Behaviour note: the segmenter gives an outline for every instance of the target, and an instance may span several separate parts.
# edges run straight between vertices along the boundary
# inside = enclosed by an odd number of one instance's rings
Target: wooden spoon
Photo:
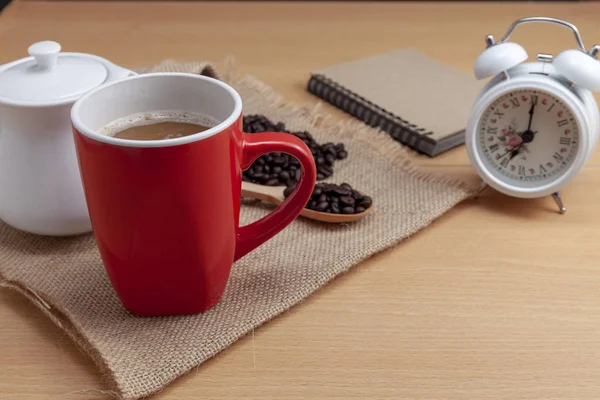
[[[256,184],[248,182],[242,182],[242,197],[258,199],[277,205],[281,204],[285,199],[284,194],[285,186],[268,186]],[[301,211],[301,215],[307,218],[330,223],[342,223],[355,221],[364,217],[373,209],[373,204],[370,207],[361,213],[353,214],[335,214],[315,211],[305,208]]]

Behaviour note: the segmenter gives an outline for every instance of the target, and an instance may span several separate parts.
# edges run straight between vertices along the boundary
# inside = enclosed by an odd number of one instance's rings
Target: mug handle
[[[316,165],[311,152],[304,142],[292,135],[284,133],[267,132],[269,133],[244,134],[242,171],[249,168],[256,159],[265,153],[278,152],[286,153],[298,159],[301,165],[301,176],[293,192],[272,212],[260,219],[238,229],[234,260],[238,260],[277,234],[297,217],[308,202],[312,194],[316,181]]]

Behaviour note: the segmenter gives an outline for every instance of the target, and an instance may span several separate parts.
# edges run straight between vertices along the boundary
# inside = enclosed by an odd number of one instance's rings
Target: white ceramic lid
[[[498,74],[518,65],[527,60],[528,56],[524,48],[518,44],[513,42],[506,42],[493,45],[482,52],[477,59],[474,68],[476,79],[484,79]]]
[[[553,64],[557,71],[576,85],[591,91],[600,91],[600,61],[580,50],[576,49],[572,49],[561,52],[553,61]]]
[[[0,71],[0,97],[4,97],[12,101],[41,104],[78,98],[86,92],[105,82],[108,76],[108,71],[105,65],[94,58],[75,53],[60,53],[61,45],[52,41],[43,41],[31,45],[28,50],[31,57],[25,58],[10,64],[4,69]]]

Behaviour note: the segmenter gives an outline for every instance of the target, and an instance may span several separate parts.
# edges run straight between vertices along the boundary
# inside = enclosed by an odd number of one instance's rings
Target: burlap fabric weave
[[[120,398],[135,399],[156,393],[183,374],[198,366],[255,328],[306,298],[333,278],[372,255],[398,243],[426,226],[456,204],[470,196],[471,192],[460,183],[426,173],[414,166],[410,154],[388,136],[355,120],[339,124],[328,124],[318,110],[287,105],[268,87],[256,79],[227,73],[223,75],[206,63],[178,63],[166,61],[153,68],[140,71],[174,71],[208,74],[227,81],[241,94],[245,114],[260,113],[275,121],[284,121],[290,130],[308,130],[320,142],[344,142],[349,154],[348,159],[335,163],[335,172],[329,181],[340,183],[345,181],[373,197],[375,208],[368,218],[352,224],[331,225],[300,218],[271,240],[235,264],[223,298],[215,308],[201,315],[149,318],[133,317],[122,307],[107,278],[92,234],[71,238],[46,238],[20,232],[0,223],[0,285],[19,291],[39,307],[52,321],[60,326],[93,360],[106,377],[109,392]],[[269,206],[255,201],[242,204],[242,225],[255,220],[272,210]]]

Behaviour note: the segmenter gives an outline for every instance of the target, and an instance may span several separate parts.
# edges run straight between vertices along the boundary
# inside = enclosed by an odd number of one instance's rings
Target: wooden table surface
[[[551,198],[526,201],[509,199],[490,190],[477,200],[463,203],[399,246],[376,256],[333,282],[303,303],[244,338],[194,372],[176,381],[155,399],[326,398],[457,399],[600,399],[600,158],[597,152],[582,172],[562,194],[569,210],[565,216],[558,215]],[[59,41],[65,51],[90,52],[131,68],[155,64],[164,59],[221,61],[233,54],[241,71],[262,79],[292,101],[311,104],[317,101],[303,89],[311,69],[408,45],[469,73],[488,33],[500,36],[516,18],[538,14],[563,18],[577,24],[588,46],[600,41],[600,4],[419,3],[228,3],[52,2],[16,1],[0,15],[0,64],[25,56],[29,44],[48,39]],[[102,395],[85,390],[105,388],[95,367],[58,328],[17,294],[0,290],[0,399],[103,399]],[[531,52],[554,52],[574,47],[573,36],[561,28],[526,25],[512,36]],[[476,181],[463,146],[435,159],[419,160],[426,167]],[[337,119],[349,117],[326,106]]]

